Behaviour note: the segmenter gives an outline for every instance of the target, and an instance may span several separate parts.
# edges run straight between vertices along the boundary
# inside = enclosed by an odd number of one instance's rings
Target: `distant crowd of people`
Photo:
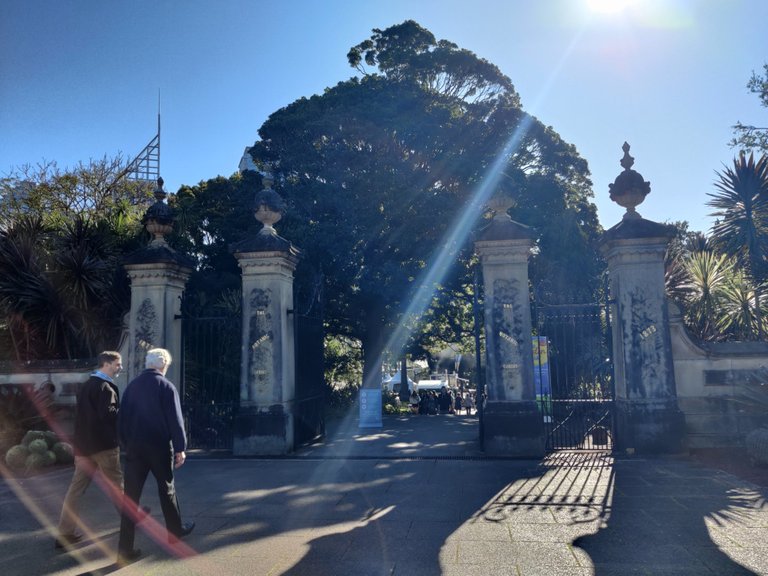
[[[475,402],[474,393],[468,390],[467,391],[455,390],[443,387],[439,393],[433,390],[412,391],[409,398],[409,405],[412,414],[434,415],[439,414],[462,414],[462,410],[467,415],[471,415],[475,407]]]

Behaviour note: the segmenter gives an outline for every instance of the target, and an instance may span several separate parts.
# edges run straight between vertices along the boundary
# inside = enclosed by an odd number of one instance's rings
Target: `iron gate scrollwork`
[[[318,280],[311,294],[304,298],[297,294],[294,301],[295,319],[295,373],[296,383],[295,392],[294,435],[295,445],[299,446],[308,443],[325,434],[325,417],[326,387],[324,377],[324,333],[322,303],[320,285]],[[303,306],[301,300],[305,301]]]
[[[182,340],[183,360],[182,383],[182,405],[187,431],[189,449],[220,449],[231,450],[233,442],[233,420],[239,403],[241,358],[241,320],[238,315],[216,317],[183,317]]]
[[[579,304],[534,305],[534,315],[538,340],[534,339],[534,369],[536,373],[537,398],[544,422],[547,451],[566,449],[577,450],[611,450],[614,444],[614,423],[613,414],[614,386],[610,318],[608,308],[598,303]]]

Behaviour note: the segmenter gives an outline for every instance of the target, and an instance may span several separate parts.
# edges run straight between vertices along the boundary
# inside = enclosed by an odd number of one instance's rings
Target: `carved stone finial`
[[[157,201],[163,201],[167,197],[167,193],[164,189],[164,181],[162,177],[158,177],[157,181],[157,185],[154,192],[154,195]]]
[[[270,169],[269,165],[265,165],[264,169],[259,171],[262,178],[262,185],[264,190],[268,190],[272,189],[272,186],[274,182],[274,176]]]
[[[163,246],[168,245],[164,237],[172,231],[173,221],[173,216],[171,208],[164,202],[167,195],[163,187],[164,182],[162,177],[158,177],[157,184],[154,193],[156,201],[147,211],[143,217],[142,222],[149,233],[153,235],[150,246]]]
[[[626,170],[630,170],[634,163],[634,159],[629,153],[630,145],[625,141],[622,147],[624,154],[619,164]]]
[[[636,207],[644,201],[645,197],[650,191],[650,182],[644,181],[642,176],[637,172],[631,169],[634,164],[634,158],[629,154],[630,146],[626,141],[622,147],[624,154],[620,162],[621,165],[624,169],[615,180],[613,184],[609,184],[609,193],[610,199],[626,209],[623,219],[632,219],[641,218],[640,214],[636,211]]]
[[[493,194],[487,203],[488,207],[493,213],[493,218],[509,219],[508,212],[509,210],[515,203],[512,197],[503,192]]]
[[[263,189],[255,196],[255,218],[263,224],[263,228],[259,231],[259,235],[278,235],[273,225],[281,219],[285,211],[285,202],[277,192],[272,189],[274,178],[271,172],[267,169],[260,171],[262,177]]]

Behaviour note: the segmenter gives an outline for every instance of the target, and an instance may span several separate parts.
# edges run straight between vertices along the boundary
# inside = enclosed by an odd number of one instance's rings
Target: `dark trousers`
[[[172,449],[169,443],[165,448],[153,446],[128,447],[124,475],[125,496],[127,501],[126,508],[121,516],[121,523],[118,552],[126,552],[134,549],[136,511],[147,476],[151,472],[156,481],[160,501],[166,527],[170,535],[179,535],[181,531],[181,521],[180,510],[176,493],[174,479],[174,466]]]

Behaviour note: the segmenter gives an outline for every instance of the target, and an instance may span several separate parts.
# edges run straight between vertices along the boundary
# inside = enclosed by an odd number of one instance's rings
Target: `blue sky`
[[[611,13],[594,8],[598,0],[473,0],[388,0],[384,2],[327,0],[189,0],[174,2],[166,0],[0,0],[0,175],[16,166],[54,160],[62,167],[116,153],[132,158],[154,137],[160,93],[162,120],[161,170],[168,190],[235,172],[245,146],[253,144],[267,115],[303,96],[310,96],[355,74],[346,61],[347,50],[379,29],[413,18],[440,39],[450,40],[497,65],[513,82],[526,109],[574,145],[590,165],[600,220],[606,229],[619,221],[623,210],[608,199],[608,185],[619,174],[622,142],[629,141],[636,168],[651,184],[651,193],[637,211],[650,220],[689,220],[693,229],[707,231],[713,222],[705,204],[717,171],[732,163],[734,152],[728,145],[734,122],[768,126],[768,112],[746,88],[748,78],[768,61],[768,3],[764,0],[636,0],[623,10]]]

